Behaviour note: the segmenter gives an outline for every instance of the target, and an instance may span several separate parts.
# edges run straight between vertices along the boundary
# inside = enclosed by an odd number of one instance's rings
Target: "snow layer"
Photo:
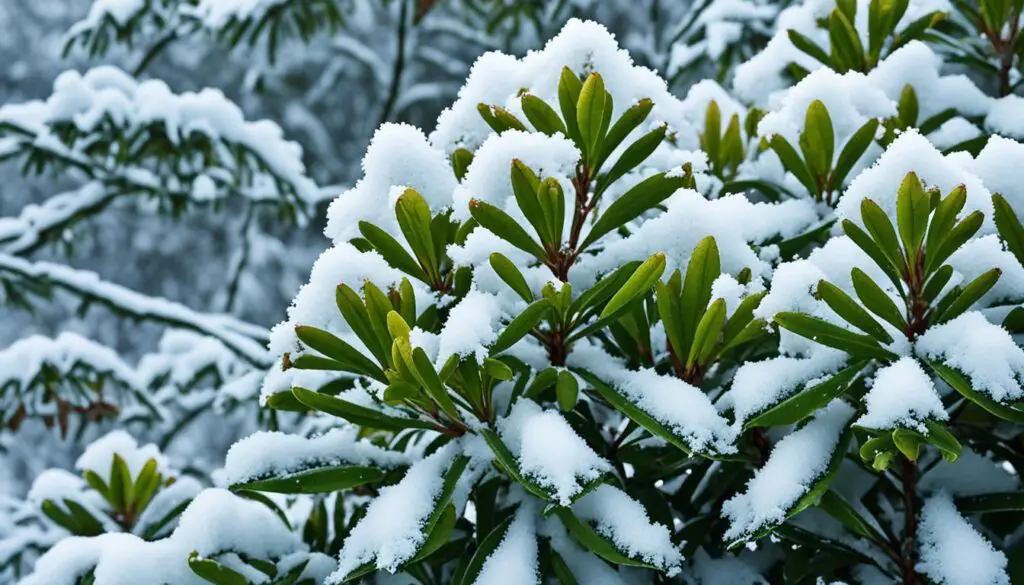
[[[603,484],[573,505],[572,510],[580,519],[591,522],[598,532],[615,543],[616,547],[630,556],[647,562],[672,576],[678,573],[683,559],[681,554],[673,543],[668,528],[650,520],[643,506],[621,490],[608,484]]]
[[[1010,581],[1006,572],[1007,560],[1006,556],[994,548],[956,509],[948,495],[940,494],[927,499],[921,513],[918,533],[920,561],[915,568],[940,585],[1009,585]]]
[[[151,443],[140,447],[136,440],[124,430],[117,429],[111,432],[89,444],[75,463],[75,468],[83,471],[91,470],[103,478],[109,478],[113,458],[116,453],[125,461],[132,477],[136,477],[149,460],[155,460],[157,464],[157,471],[165,474],[169,471],[168,462],[156,445]]]
[[[511,583],[530,585],[538,582],[538,546],[534,527],[536,513],[531,505],[523,505],[516,513],[515,519],[511,523],[500,544],[486,560],[473,585],[500,585]]]
[[[922,423],[926,420],[946,420],[948,416],[930,377],[915,359],[910,357],[903,357],[894,363],[884,367],[877,372],[872,386],[865,398],[867,412],[854,423],[871,429],[884,430],[899,427],[913,428],[926,433],[926,429]]]
[[[93,537],[72,537],[61,541],[37,561],[35,573],[23,580],[21,585],[74,585],[85,572],[95,567],[95,585],[137,585],[138,575],[159,574],[162,579],[177,585],[202,585],[206,582],[191,571],[187,562],[190,552],[196,551],[205,556],[230,551],[255,558],[279,558],[298,549],[300,540],[268,507],[260,503],[238,497],[225,490],[208,488],[191,502],[180,518],[178,526],[170,537],[149,543],[133,535],[114,533]]]
[[[854,412],[853,408],[841,401],[835,400],[804,426],[788,435],[775,445],[768,460],[748,483],[746,492],[733,497],[723,505],[722,512],[730,521],[730,526],[724,535],[727,541],[751,536],[764,527],[784,521],[787,513],[812,487],[825,473],[844,429]]]
[[[328,583],[339,583],[351,572],[365,563],[374,562],[377,568],[395,573],[402,564],[412,558],[422,545],[426,537],[422,529],[432,513],[443,486],[445,473],[456,453],[454,446],[447,446],[413,465],[399,483],[381,489],[379,496],[371,502],[362,520],[353,528],[340,553],[337,570],[328,578]]]
[[[1010,334],[1004,329],[987,321],[980,312],[968,312],[944,324],[928,329],[917,341],[915,349],[918,355],[944,363],[966,375],[973,389],[983,393],[998,402],[1014,401],[1024,397],[1021,381],[1024,376],[1024,351],[1014,341]]]
[[[271,476],[280,476],[298,472],[313,467],[340,466],[368,466],[390,468],[409,463],[409,458],[403,454],[383,449],[364,440],[358,440],[354,428],[328,430],[325,434],[311,438],[274,431],[259,431],[235,443],[227,453],[224,469],[224,477],[229,484],[236,484]]]
[[[618,360],[597,347],[578,344],[569,358],[570,365],[586,369],[619,391],[634,404],[683,439],[697,452],[731,453],[737,450],[733,444],[737,433],[718,412],[705,393],[676,377],[661,375],[650,369],[630,371]]]
[[[533,401],[526,399],[519,399],[508,417],[499,421],[498,427],[503,441],[513,454],[517,456],[521,472],[542,487],[550,489],[559,503],[565,507],[589,484],[612,471],[611,465],[596,454],[587,444],[556,411],[545,411]]]

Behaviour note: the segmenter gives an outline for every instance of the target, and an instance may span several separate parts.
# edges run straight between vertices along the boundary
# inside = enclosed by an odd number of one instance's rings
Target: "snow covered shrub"
[[[783,8],[749,2],[702,2],[671,36],[693,45],[664,69],[682,74],[697,54],[722,57],[722,81],[701,80],[678,97],[657,72],[637,65],[600,24],[574,19],[542,48],[519,57],[484,53],[429,135],[409,123],[381,123],[365,152],[360,180],[329,204],[325,233],[331,240],[279,325],[269,332],[237,319],[153,301],[63,267],[25,259],[36,241],[60,241],[71,214],[27,214],[0,246],[0,277],[59,288],[180,329],[135,366],[78,338],[36,339],[7,353],[7,363],[32,363],[0,390],[9,427],[36,419],[65,430],[68,414],[105,413],[140,436],[173,436],[209,408],[218,415],[260,394],[263,428],[232,445],[219,471],[171,465],[172,458],[118,430],[93,442],[74,468],[41,473],[26,501],[0,501],[14,521],[0,523],[1,564],[27,584],[114,585],[148,579],[171,585],[458,584],[813,583],[1003,585],[1024,580],[1024,433],[1024,224],[1024,129],[1015,75],[1021,17],[1018,0],[965,3],[812,0]],[[321,195],[275,126],[246,122],[213,93],[171,95],[164,86],[96,69],[63,78],[56,97],[5,116],[11,152],[47,169],[84,168],[97,197],[113,196],[126,180],[173,209],[243,202],[270,203],[301,219]],[[101,52],[131,18],[184,35],[200,26],[222,31],[232,45],[264,37],[262,25],[299,38],[346,24],[344,14],[310,22],[328,2],[167,2],[103,2],[69,39]],[[999,98],[986,95],[991,67],[959,70],[968,54],[996,66]],[[434,5],[398,2],[404,28]],[[79,103],[59,91],[67,84],[92,97]],[[739,22],[714,17],[735,7]],[[771,31],[757,25],[778,14]]]

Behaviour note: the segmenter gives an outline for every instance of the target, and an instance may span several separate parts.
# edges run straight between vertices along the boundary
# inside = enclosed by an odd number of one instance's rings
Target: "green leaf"
[[[514,219],[500,209],[485,202],[474,199],[470,201],[470,212],[473,218],[483,227],[522,250],[542,260],[546,259],[546,252]]]
[[[489,259],[490,265],[497,275],[515,292],[525,301],[529,303],[533,302],[534,296],[525,278],[519,269],[512,261],[502,254],[495,252],[490,255]]]
[[[929,443],[937,447],[940,451],[945,459],[950,462],[955,462],[962,453],[962,446],[958,440],[947,430],[945,424],[930,419],[925,421],[928,432],[927,439]]]
[[[216,585],[248,585],[248,580],[240,573],[214,560],[210,559],[202,558],[197,551],[193,551],[188,558],[188,563],[191,570],[198,576],[207,581]]]
[[[41,503],[40,507],[41,511],[45,516],[71,533],[77,535],[87,535],[82,527],[67,513],[62,509],[52,500],[46,499]]]
[[[928,260],[928,267],[940,266],[956,251],[972,237],[981,227],[984,221],[984,214],[980,211],[975,211],[968,215],[951,229],[947,236],[942,242],[939,247]]]
[[[334,396],[298,387],[293,387],[292,391],[297,400],[311,409],[333,415],[358,425],[372,429],[391,430],[397,431],[410,428],[436,430],[436,425],[428,421],[417,419],[409,419],[390,416],[369,408],[355,404]]]
[[[388,381],[382,370],[359,351],[341,339],[328,332],[313,327],[300,325],[295,327],[296,335],[304,344],[339,363],[348,371],[373,378],[384,383]]]
[[[861,210],[862,218],[866,227],[882,251],[897,270],[902,270],[906,264],[896,231],[886,214],[875,202],[869,199],[864,199],[861,203]]]
[[[606,99],[606,93],[603,79],[599,73],[594,72],[590,74],[583,84],[576,107],[577,121],[584,153],[591,164],[595,163],[599,152],[602,136],[602,126],[605,115]]]
[[[689,356],[698,325],[710,301],[713,282],[720,276],[721,268],[719,251],[714,237],[708,236],[698,242],[689,260],[683,282],[680,301],[681,312],[682,346],[677,348],[680,357]]]
[[[840,189],[845,179],[853,167],[871,145],[877,132],[879,123],[877,119],[870,119],[851,136],[841,150],[831,175],[831,185],[833,189]]]
[[[696,328],[693,341],[691,345],[687,362],[687,367],[695,364],[706,365],[714,350],[726,320],[726,305],[724,299],[717,299],[711,303],[698,324]]]
[[[871,335],[883,343],[888,344],[893,342],[892,336],[886,331],[884,327],[873,318],[870,313],[863,308],[840,288],[822,279],[817,286],[817,292],[819,297],[842,318],[862,331]]]
[[[897,106],[897,114],[900,121],[904,127],[916,127],[919,114],[919,105],[916,93],[914,89],[910,84],[906,84],[901,93]]]
[[[788,141],[782,135],[777,134],[770,136],[769,145],[779,158],[786,170],[792,174],[805,188],[810,195],[814,197],[819,197],[819,187],[814,179],[810,170],[804,161]]]
[[[795,424],[807,418],[843,394],[857,379],[869,362],[865,360],[858,360],[824,381],[802,390],[769,408],[744,423],[744,429],[759,427],[774,427]]]
[[[456,178],[461,182],[465,177],[473,160],[474,156],[472,152],[464,148],[458,148],[453,153],[451,157],[451,162]]]
[[[535,229],[543,242],[552,242],[553,238],[538,197],[538,189],[540,185],[540,180],[532,170],[518,159],[513,159],[511,166],[511,182],[516,201],[527,220]]]
[[[712,99],[707,106],[705,116],[704,132],[700,135],[701,148],[707,155],[709,160],[714,164],[719,160],[719,153],[722,130],[721,125],[721,111],[716,101]]]
[[[524,94],[521,98],[521,103],[523,111],[530,123],[539,131],[550,136],[560,133],[567,136],[568,134],[565,126],[554,109],[549,106],[545,101],[531,94]]]
[[[834,57],[838,57],[839,61],[847,66],[843,70],[855,70],[864,72],[865,68],[864,51],[857,32],[846,15],[840,9],[834,9],[829,16],[829,34]]]
[[[430,278],[437,279],[439,269],[431,227],[431,212],[424,198],[415,189],[407,189],[398,199],[395,206],[396,217],[401,230],[419,263]]]
[[[922,292],[922,299],[929,303],[933,302],[938,296],[949,281],[953,274],[953,267],[947,264],[939,268],[928,280]]]
[[[1016,258],[1020,264],[1024,266],[1024,228],[1013,209],[1002,195],[996,194],[992,198],[994,209],[994,219],[1000,236],[1009,250]]]
[[[935,324],[940,324],[952,320],[966,311],[996,284],[1002,273],[1000,269],[994,268],[983,273],[966,285],[946,309],[936,316]]]
[[[974,390],[969,381],[965,376],[955,369],[935,360],[925,360],[936,374],[952,388],[969,400],[995,416],[1019,424],[1024,422],[1024,411],[1014,407],[1000,404],[985,394]]]
[[[73,499],[64,497],[63,501],[79,529],[74,534],[81,536],[91,536],[105,533],[106,531],[102,523],[90,512],[83,506]]]
[[[823,177],[827,176],[831,168],[834,154],[835,142],[834,128],[829,114],[826,107],[821,101],[816,99],[811,102],[806,111],[804,129],[800,136],[800,145],[806,162],[812,173],[817,176]]]
[[[904,178],[898,190],[897,201],[897,222],[901,239],[908,258],[915,258],[926,233],[930,211],[929,198],[925,192],[917,175],[911,171]]]
[[[595,199],[599,198],[609,186],[613,184],[623,176],[646,160],[664,140],[667,132],[667,125],[661,125],[638,139],[626,148],[609,171],[598,179],[599,183],[595,191]]]
[[[606,275],[593,286],[584,292],[570,305],[569,314],[574,315],[583,314],[589,310],[599,306],[613,295],[628,279],[640,265],[641,261],[631,261],[625,263],[614,271]]]
[[[648,98],[643,98],[627,109],[611,127],[605,137],[599,162],[603,163],[632,131],[636,129],[646,119],[653,107],[653,101]]]
[[[885,539],[872,524],[867,521],[849,502],[836,492],[831,489],[822,494],[818,507],[837,520],[853,533],[877,542],[884,542]]]
[[[637,268],[625,283],[612,297],[605,306],[600,315],[599,320],[608,321],[613,319],[624,311],[630,303],[648,293],[656,281],[660,278],[664,271],[666,263],[666,257],[664,253],[657,253],[646,260]]]
[[[424,350],[417,346],[412,352],[413,363],[419,378],[422,382],[428,395],[440,409],[454,421],[461,420],[457,409],[442,381]]]
[[[546,224],[546,230],[549,235],[547,241],[552,249],[557,249],[561,247],[565,218],[566,207],[564,194],[560,184],[557,179],[550,177],[538,184],[537,198],[540,204]]]
[[[659,316],[663,324],[669,343],[675,352],[681,351],[684,345],[679,294],[669,286],[660,281],[655,282],[656,300]],[[678,279],[679,272],[677,269],[673,275],[673,279]]]
[[[395,238],[380,228],[365,221],[360,221],[359,226],[361,234],[381,255],[389,265],[425,283],[431,284],[426,274],[416,261]]]
[[[581,142],[579,127],[577,123],[577,105],[582,89],[582,83],[577,75],[567,67],[563,67],[560,77],[558,89],[558,98],[562,117],[565,122],[569,138],[577,143]]]
[[[789,39],[796,48],[810,56],[821,63],[831,68],[834,68],[831,58],[825,50],[820,47],[810,39],[797,31],[789,28],[787,32]]]
[[[111,462],[110,477],[110,491],[114,509],[120,512],[127,510],[130,503],[131,492],[133,484],[130,472],[124,459],[119,454],[115,453]]]
[[[879,345],[877,341],[868,336],[854,333],[819,318],[799,313],[787,312],[780,312],[775,315],[773,319],[778,325],[797,334],[823,345],[844,351],[854,357],[873,358],[890,361],[899,357]]]
[[[374,356],[379,364],[386,365],[390,351],[390,343],[386,346],[382,344],[382,340],[378,337],[371,324],[370,313],[358,294],[346,284],[340,284],[336,289],[336,303],[340,312],[348,325]]]
[[[146,462],[136,478],[133,491],[132,500],[135,504],[136,511],[140,512],[145,509],[156,492],[162,480],[162,475],[157,472],[157,461],[151,458]]]
[[[382,468],[375,467],[342,465],[312,468],[275,477],[270,477],[231,485],[232,490],[242,489],[287,494],[310,494],[335,492],[382,481],[386,475]]]
[[[685,186],[685,175],[677,174],[658,173],[642,181],[628,190],[601,214],[580,246],[577,251],[583,251],[601,237],[656,207],[679,189]]]
[[[903,313],[885,291],[866,274],[858,268],[854,267],[851,271],[851,278],[854,289],[858,297],[867,309],[893,326],[899,331],[903,331],[906,325]]]
[[[957,216],[963,208],[966,202],[966,190],[964,186],[960,185],[943,198],[936,207],[929,224],[927,236],[925,241],[926,263],[926,273],[930,273],[931,269],[940,265],[934,263],[933,253],[937,251],[948,236],[956,221]]]
[[[577,402],[579,391],[579,385],[574,375],[567,371],[563,370],[558,372],[556,387],[556,395],[559,408],[564,412],[569,412],[573,410]]]
[[[858,226],[851,221],[843,219],[842,224],[843,230],[852,241],[872,259],[877,266],[884,271],[897,290],[903,293],[903,284],[896,268],[873,239]]]
[[[382,399],[385,404],[392,405],[398,405],[403,403],[408,400],[414,401],[421,400],[423,394],[420,388],[412,383],[401,380],[395,380],[384,389]]]
[[[547,316],[552,307],[551,301],[547,299],[539,299],[528,306],[507,325],[491,346],[490,351],[492,355],[498,354],[509,348],[525,336]]]

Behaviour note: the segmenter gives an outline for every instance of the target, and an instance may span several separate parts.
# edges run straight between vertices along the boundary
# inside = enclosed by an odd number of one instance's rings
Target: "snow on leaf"
[[[748,539],[782,522],[790,515],[792,510],[828,473],[838,448],[845,451],[846,443],[841,440],[854,409],[837,399],[808,423],[785,437],[775,445],[767,461],[748,483],[746,491],[726,501],[722,508],[723,515],[730,520],[730,526],[724,535],[727,542]]]

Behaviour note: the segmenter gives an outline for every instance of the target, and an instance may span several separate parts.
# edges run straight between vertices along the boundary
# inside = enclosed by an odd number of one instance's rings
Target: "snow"
[[[783,136],[794,148],[798,148],[798,134],[803,130],[808,106],[815,100],[819,100],[826,106],[833,125],[835,136],[834,157],[838,157],[840,150],[852,134],[871,118],[889,117],[896,114],[895,103],[873,85],[865,75],[855,72],[839,74],[825,67],[811,73],[794,86],[786,91],[778,104],[763,118],[758,126],[758,132],[763,138],[777,134]],[[866,151],[866,156],[877,155],[877,148]]]
[[[956,158],[945,156],[916,130],[908,130],[895,139],[872,167],[857,175],[840,199],[836,209],[837,216],[862,226],[860,206],[863,199],[872,199],[892,218],[896,218],[896,199],[899,186],[908,172],[914,171],[927,187],[938,186],[943,196],[962,183],[966,188],[967,200],[962,214],[966,215],[976,210],[983,211],[987,217],[980,233],[993,232],[991,193],[979,178],[958,162]]]
[[[580,158],[580,153],[573,143],[561,135],[549,136],[541,133],[510,130],[499,134],[491,134],[474,153],[474,158],[461,184],[455,190],[453,197],[453,219],[463,221],[469,217],[469,200],[483,201],[502,209],[511,215],[528,231],[534,231],[515,201],[510,177],[511,165],[515,158],[521,161],[542,179],[552,177],[558,179],[567,196],[566,233],[572,217],[573,193],[570,177],[575,176],[575,167]]]
[[[723,273],[735,274],[747,267],[758,275],[770,273],[770,267],[755,254],[749,242],[762,242],[776,235],[786,238],[796,235],[818,220],[818,213],[813,204],[806,200],[791,200],[781,204],[752,203],[742,195],[732,195],[709,201],[695,191],[683,188],[665,202],[667,211],[645,221],[626,238],[617,240],[611,235],[605,237],[603,249],[596,256],[580,258],[571,275],[574,286],[588,284],[596,279],[596,275],[613,269],[630,260],[643,260],[658,252],[666,252],[666,275],[679,268],[684,271],[694,248],[706,236],[713,236],[719,251]]]
[[[499,545],[486,560],[473,585],[502,585],[507,583],[532,584],[538,582],[538,556],[537,541],[534,528],[536,512],[528,505],[523,505],[518,511]]]
[[[980,312],[967,312],[944,324],[930,328],[917,340],[915,348],[917,354],[928,359],[936,360],[963,373],[970,382],[972,388],[999,402],[1019,400],[1024,396],[1021,381],[1024,376],[1024,351],[1013,340],[1010,334],[1004,329],[987,321]]]
[[[85,450],[75,463],[75,468],[83,471],[91,470],[103,478],[109,478],[114,454],[119,455],[125,462],[132,477],[136,477],[149,460],[155,460],[157,464],[157,471],[166,475],[169,471],[169,464],[156,445],[151,443],[140,447],[136,440],[124,430],[114,430],[89,444]]]
[[[376,252],[361,252],[347,242],[340,242],[324,251],[313,264],[308,282],[300,288],[287,312],[288,320],[274,327],[270,335],[270,351],[276,355],[297,351],[299,347],[294,328],[298,325],[317,327],[337,335],[355,347],[362,348],[363,344],[351,331],[334,302],[337,287],[342,284],[348,285],[360,295],[363,282],[370,281],[383,290],[398,285],[403,277],[401,272],[393,268]]]
[[[728,453],[735,452],[734,440],[737,433],[718,412],[704,392],[678,378],[659,374],[650,369],[628,370],[620,360],[609,355],[597,347],[579,343],[569,357],[569,365],[586,369],[621,393],[635,405],[681,438],[697,452]]]
[[[927,435],[927,429],[922,422],[926,420],[942,421],[948,418],[940,398],[930,377],[916,360],[910,357],[902,357],[897,361],[882,368],[876,374],[872,386],[865,398],[867,412],[855,421],[855,424],[871,429],[886,430],[898,427],[915,429]]]
[[[915,91],[919,107],[918,124],[939,113],[951,108],[956,109],[959,114],[972,117],[983,116],[988,112],[993,100],[986,95],[965,75],[941,75],[943,59],[925,43],[915,40],[901,47],[886,57],[867,76],[869,81],[884,92],[894,102],[898,102],[906,85],[910,85]]]
[[[436,129],[430,136],[431,142],[449,153],[459,147],[475,150],[493,133],[476,110],[479,103],[504,107],[522,119],[518,96],[522,88],[551,104],[557,104],[557,85],[564,66],[577,74],[600,73],[614,102],[613,119],[617,118],[624,110],[641,99],[650,98],[655,105],[647,120],[630,135],[635,138],[664,122],[683,137],[692,137],[679,147],[692,148],[696,146],[696,135],[686,120],[678,99],[668,92],[665,82],[652,70],[634,65],[630,55],[619,47],[614,36],[601,24],[572,18],[541,50],[530,51],[521,59],[494,52],[485,53],[476,61],[454,104],[439,116]],[[624,144],[632,143],[628,136]]]
[[[377,568],[394,574],[402,564],[414,556],[426,538],[422,531],[424,524],[434,511],[435,503],[441,492],[445,474],[457,451],[451,446],[447,446],[413,465],[399,483],[382,488],[378,497],[370,503],[362,520],[353,528],[340,552],[337,570],[328,578],[327,583],[339,583],[351,572],[365,563],[373,561]]]
[[[277,7],[287,4],[291,0],[200,0],[194,9],[194,13],[208,28],[219,29],[237,21],[251,20],[258,21],[269,11]]]
[[[138,387],[138,377],[130,365],[126,364],[114,350],[71,332],[63,332],[55,338],[33,335],[18,340],[0,352],[0,387],[6,387],[12,384],[21,391],[0,392],[0,412],[13,412],[23,401],[33,410],[53,410],[54,404],[46,404],[44,400],[23,399],[29,388],[42,379],[44,368],[50,368],[63,375],[69,375],[86,367],[97,373],[108,376],[132,388]],[[60,398],[74,404],[86,405],[88,398],[75,393],[66,393]]]
[[[502,309],[497,296],[472,289],[459,303],[452,308],[438,339],[438,356],[437,363],[444,364],[451,355],[457,355],[461,357],[473,356],[477,363],[482,363],[489,353],[487,347],[495,341],[501,329],[499,324],[505,313]]]
[[[926,500],[921,513],[918,531],[920,561],[915,568],[939,585],[1009,585],[1010,581],[1006,572],[1007,556],[993,548],[991,543],[975,530],[973,526],[959,514],[950,498],[944,494],[938,494]]]
[[[499,421],[498,426],[502,440],[518,460],[521,473],[542,487],[550,489],[560,505],[567,506],[591,483],[612,470],[611,465],[595,453],[587,444],[557,412],[550,410],[545,411],[533,401],[521,398],[516,403],[508,417]]]
[[[452,192],[456,185],[455,177],[445,153],[431,145],[421,130],[408,124],[386,123],[375,132],[362,161],[363,176],[354,187],[333,200],[328,210],[325,234],[338,244],[359,235],[358,225],[360,221],[368,221],[394,235],[400,242],[404,242],[398,227],[394,209],[398,197],[408,188],[415,189],[426,201],[433,213],[452,206]],[[395,152],[401,152],[401,156],[395,156]]]
[[[776,443],[767,462],[759,469],[748,483],[746,491],[731,498],[722,505],[722,512],[730,521],[730,526],[725,535],[726,541],[751,537],[764,527],[780,523],[785,520],[787,513],[812,487],[826,472],[841,435],[854,412],[853,408],[841,401],[835,400],[808,423]]]
[[[672,541],[670,532],[666,527],[650,520],[644,507],[621,490],[608,484],[602,484],[572,506],[573,513],[582,520],[592,523],[600,534],[614,543],[617,548],[633,558],[639,559],[656,567],[671,577],[679,572],[683,557]]]
[[[198,495],[181,515],[178,525],[170,537],[148,543],[133,535],[110,533],[91,538],[73,537],[61,541],[38,560],[35,573],[22,580],[22,585],[74,585],[79,577],[94,566],[95,585],[131,585],[137,582],[137,576],[158,571],[162,579],[181,585],[203,585],[205,581],[193,573],[186,562],[191,551],[197,551],[202,555],[212,555],[227,551],[256,558],[280,557],[297,549],[300,541],[269,508],[260,503],[238,497],[225,490],[208,488]]]
[[[746,362],[739,367],[734,375],[732,385],[717,406],[721,409],[730,405],[735,421],[734,425],[738,430],[748,420],[766,409],[799,392],[814,385],[840,369],[847,359],[844,353],[834,350],[823,350],[814,354],[808,358],[801,358],[782,356],[755,362]]]
[[[1008,137],[1019,139],[1024,139],[1024,122],[1020,113],[1024,107],[1024,97],[1011,94],[995,100],[992,105],[985,120],[985,127],[992,132]]]
[[[1000,239],[993,234],[972,239],[950,256],[946,263],[953,266],[955,273],[949,284],[964,286],[982,274],[994,268],[1000,269],[1001,274],[995,285],[973,305],[978,308],[985,308],[1007,301],[1012,304],[1024,297],[1024,270],[1011,252],[1005,249]]]
[[[999,193],[1003,195],[1019,217],[1024,217],[1024,144],[1014,140],[994,135],[989,140],[974,160],[964,156],[963,165],[982,180],[987,188],[994,193]],[[1024,101],[1019,106],[1024,109]],[[1024,140],[1024,134],[1019,137]]]
[[[224,468],[225,478],[229,484],[237,484],[263,478],[289,475],[314,467],[345,466],[370,466],[388,469],[409,463],[409,458],[403,454],[383,449],[364,440],[357,440],[355,428],[329,430],[322,435],[309,438],[275,431],[259,431],[235,443],[228,451]]]
[[[68,122],[81,132],[107,133],[106,126],[113,126],[117,132],[129,135],[151,128],[162,130],[174,145],[199,135],[214,143],[221,141],[237,145],[247,150],[269,169],[270,173],[283,181],[300,201],[313,204],[320,199],[319,188],[306,174],[300,145],[284,138],[282,129],[270,120],[247,121],[241,109],[225,97],[220,90],[208,88],[197,92],[173,93],[163,80],[138,81],[114,66],[100,66],[83,73],[72,70],[64,72],[55,80],[52,94],[46,100],[0,106],[0,122],[8,123],[45,139],[62,154],[64,147],[52,143],[51,126]],[[257,188],[264,173],[254,162],[244,161],[244,169],[235,168],[241,162],[233,155],[214,148],[216,167],[229,174],[250,170],[256,176],[247,192],[254,198],[280,197],[275,188],[269,194]],[[73,157],[89,156],[80,144],[69,146]],[[184,158],[178,171],[185,175],[194,162]]]
[[[49,282],[61,288],[115,307],[124,313],[141,318],[149,318],[206,333],[221,340],[239,355],[254,364],[269,364],[269,354],[253,337],[265,336],[266,332],[257,326],[242,322],[230,316],[198,313],[181,304],[159,297],[151,297],[112,283],[101,280],[96,273],[83,270],[77,270],[64,265],[47,262],[32,262],[16,257],[0,253],[0,270]]]

